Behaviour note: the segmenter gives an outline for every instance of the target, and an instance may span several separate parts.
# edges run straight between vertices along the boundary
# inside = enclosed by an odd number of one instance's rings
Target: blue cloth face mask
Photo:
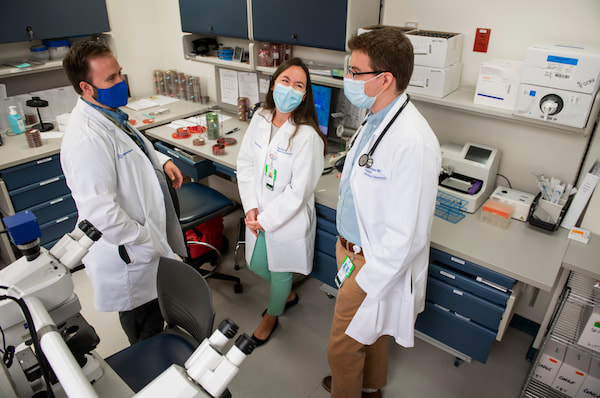
[[[360,108],[365,108],[370,109],[373,105],[377,97],[381,92],[374,97],[371,97],[366,94],[364,89],[365,83],[375,79],[381,76],[381,72],[380,74],[366,81],[356,80],[350,78],[344,77],[344,94],[352,104]]]
[[[97,92],[95,100],[98,102],[111,108],[117,108],[126,105],[128,101],[128,86],[124,80],[109,88],[103,89],[94,87]]]
[[[286,113],[291,112],[297,108],[302,101],[304,93],[296,90],[289,86],[285,86],[280,84],[276,84],[273,93],[273,98],[276,106],[281,112]]]

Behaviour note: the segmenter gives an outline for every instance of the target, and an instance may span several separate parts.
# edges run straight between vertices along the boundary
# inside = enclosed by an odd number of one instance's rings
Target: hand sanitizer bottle
[[[9,115],[8,117],[11,128],[14,134],[20,134],[24,132],[25,132],[25,125],[23,120],[21,116],[17,113],[16,106],[9,106]]]

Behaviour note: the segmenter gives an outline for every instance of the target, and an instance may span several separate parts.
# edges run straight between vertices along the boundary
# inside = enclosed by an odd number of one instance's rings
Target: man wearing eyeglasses
[[[339,271],[335,279],[339,287],[328,347],[328,361],[333,374],[322,379],[324,388],[337,398],[382,397],[381,389],[386,385],[388,365],[388,336],[392,336],[397,344],[407,347],[414,346],[414,324],[417,316],[424,308],[431,226],[434,213],[441,154],[438,140],[426,121],[410,101],[405,92],[412,74],[414,59],[412,45],[400,28],[389,27],[355,36],[347,43],[352,52],[347,76],[344,81],[344,93],[352,104],[370,110],[347,156],[341,179],[337,215],[338,240],[336,244],[336,255]]]

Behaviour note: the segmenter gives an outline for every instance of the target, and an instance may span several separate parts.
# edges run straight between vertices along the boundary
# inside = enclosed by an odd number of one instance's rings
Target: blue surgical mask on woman
[[[286,113],[292,112],[294,110],[300,105],[304,96],[304,93],[296,90],[292,87],[279,84],[276,84],[273,93],[273,98],[276,106],[281,112]]]
[[[126,105],[128,101],[128,87],[124,79],[121,82],[116,84],[109,88],[104,89],[102,88],[96,88],[97,94],[95,100],[98,102],[111,108],[117,108]]]
[[[376,95],[375,97],[371,97],[366,94],[364,89],[365,83],[366,83],[377,78],[383,74],[380,74],[366,81],[356,80],[349,78],[344,78],[344,94],[352,104],[360,108],[366,108],[368,109],[372,107],[377,97],[381,92]]]

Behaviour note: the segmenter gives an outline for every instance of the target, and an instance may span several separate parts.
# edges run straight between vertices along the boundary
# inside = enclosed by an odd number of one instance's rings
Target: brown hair
[[[413,70],[414,60],[413,47],[410,41],[400,28],[394,27],[387,27],[377,30],[373,30],[351,38],[348,43],[349,50],[357,50],[366,53],[369,57],[373,70],[388,71],[392,73],[396,80],[396,87],[399,92],[404,91],[408,86]]]
[[[63,68],[68,78],[78,95],[82,93],[79,83],[82,81],[90,81],[89,59],[97,57],[112,55],[112,51],[105,44],[95,41],[82,41],[78,42],[72,47],[63,60]]]
[[[306,96],[298,107],[292,111],[290,118],[296,126],[305,125],[312,126],[324,143],[324,150],[327,154],[327,137],[320,132],[318,119],[313,96],[310,74],[307,67],[300,58],[292,58],[279,66],[271,78],[270,85],[263,104],[263,109],[271,110],[274,115],[276,106],[273,97],[273,88],[278,77],[286,70],[292,66],[298,66],[303,69],[307,78],[306,87]],[[290,143],[296,134],[298,126],[296,130],[290,138]]]

